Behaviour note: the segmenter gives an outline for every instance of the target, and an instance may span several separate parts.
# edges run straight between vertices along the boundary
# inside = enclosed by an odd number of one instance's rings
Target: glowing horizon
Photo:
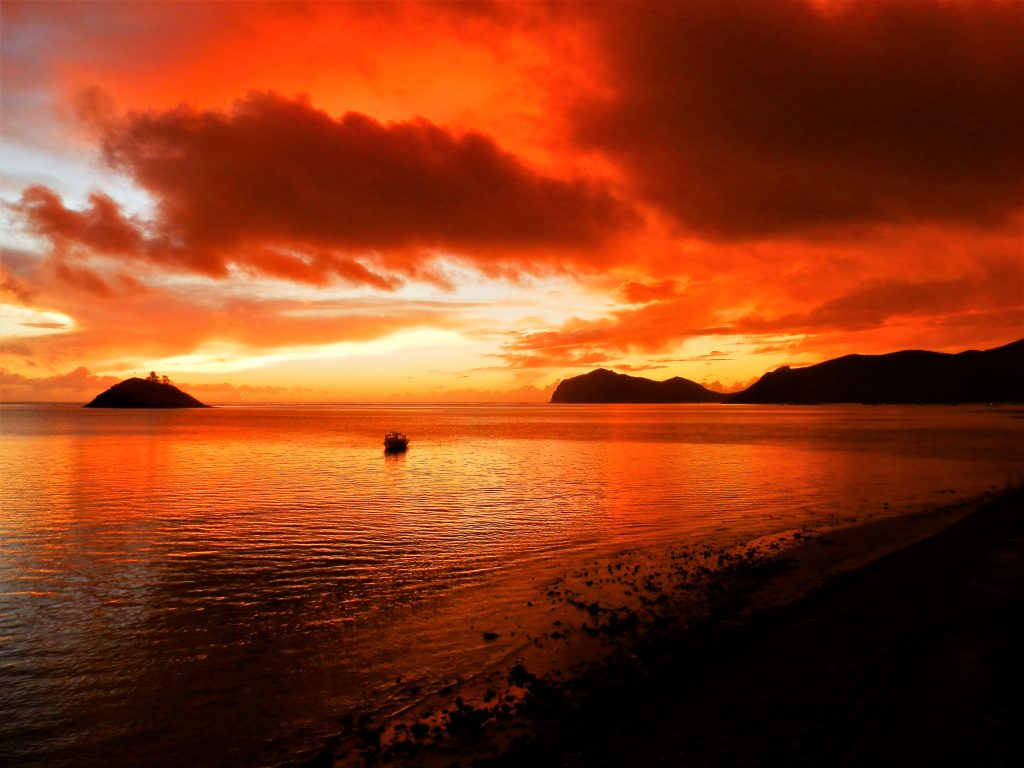
[[[808,364],[845,354],[916,348],[952,352],[996,347],[1024,336],[1024,110],[1015,88],[1024,74],[1024,14],[1015,3],[836,4],[811,2],[494,4],[360,3],[218,4],[4,3],[0,329],[3,400],[84,400],[130,374],[155,370],[216,400],[339,401],[545,400],[558,380],[600,367],[662,379],[678,375],[717,389],[737,389],[782,364]]]

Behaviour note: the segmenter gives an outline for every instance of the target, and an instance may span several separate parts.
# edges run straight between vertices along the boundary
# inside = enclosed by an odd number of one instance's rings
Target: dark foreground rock
[[[170,383],[164,383],[158,380],[133,377],[114,385],[88,403],[85,407],[98,408],[205,408],[210,407]]]

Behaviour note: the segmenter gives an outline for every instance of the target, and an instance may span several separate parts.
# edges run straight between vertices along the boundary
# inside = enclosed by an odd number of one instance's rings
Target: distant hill
[[[84,407],[101,408],[204,408],[209,407],[173,385],[156,380],[133,377],[114,385],[93,399]]]
[[[850,355],[802,368],[784,367],[766,374],[748,389],[725,398],[726,403],[758,403],[815,404],[821,403],[920,404],[987,402],[1018,402],[1024,400],[1024,339],[987,351],[970,351],[954,354],[920,351],[903,351],[880,355]]]
[[[721,401],[724,396],[685,378],[676,377],[663,381],[658,381],[616,373],[602,368],[560,382],[551,397],[551,403],[701,403]]]

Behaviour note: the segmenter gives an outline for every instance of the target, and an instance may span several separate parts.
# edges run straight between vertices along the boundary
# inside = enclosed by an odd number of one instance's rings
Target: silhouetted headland
[[[658,381],[616,373],[602,368],[589,373],[567,379],[560,382],[551,397],[551,403],[696,403],[719,402],[724,398],[723,394],[709,390],[693,381],[677,376],[664,381]]]
[[[84,407],[101,408],[205,408],[210,407],[167,381],[166,376],[162,379],[152,374],[146,379],[133,377],[116,384],[97,396]]]
[[[726,398],[727,403],[765,403],[807,404],[830,403],[899,404],[944,404],[982,402],[1014,402],[1024,399],[1024,339],[987,351],[970,351],[954,354],[912,350],[880,355],[850,355],[802,368],[783,367],[767,374],[749,388]]]
[[[710,402],[776,404],[860,403],[867,404],[946,404],[988,402],[1019,402],[1024,400],[1024,343],[1023,339],[986,351],[967,351],[957,354],[912,350],[880,355],[849,355],[818,364],[799,368],[784,367],[766,374],[746,390],[728,395],[712,391],[684,378],[676,377],[661,382],[600,369],[561,381],[552,395],[551,403],[705,403]]]

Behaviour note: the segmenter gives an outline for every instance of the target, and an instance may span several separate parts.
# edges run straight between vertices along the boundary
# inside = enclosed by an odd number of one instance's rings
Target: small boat
[[[407,435],[404,433],[393,431],[386,434],[384,438],[384,448],[386,452],[403,452],[407,450],[409,441]]]

